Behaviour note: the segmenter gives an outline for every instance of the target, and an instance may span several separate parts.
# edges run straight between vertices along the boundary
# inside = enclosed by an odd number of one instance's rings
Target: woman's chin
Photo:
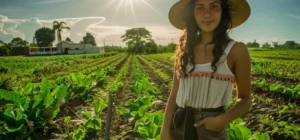
[[[217,28],[214,26],[208,26],[210,27],[206,26],[202,26],[201,28],[200,26],[201,32],[212,32]]]
[[[214,30],[214,28],[210,28],[208,29],[207,27],[206,29],[202,29],[201,32],[210,33],[208,32],[213,32]]]

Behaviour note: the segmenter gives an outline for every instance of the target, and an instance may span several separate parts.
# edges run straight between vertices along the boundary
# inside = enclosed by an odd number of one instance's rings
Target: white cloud
[[[10,23],[19,23],[25,21],[27,20],[25,19],[10,19],[6,16],[3,16],[1,13],[0,16],[0,21]]]
[[[8,21],[8,17],[6,16],[0,15],[0,40],[1,40],[7,43],[11,41],[13,39],[14,35],[8,33],[6,29],[5,31],[5,22],[6,22]]]
[[[4,41],[6,43],[12,42],[10,41],[15,37],[13,35],[9,34],[6,33],[1,30],[0,31],[0,40]]]
[[[6,16],[0,15],[0,21],[4,22],[8,20],[8,17]]]
[[[26,19],[11,19],[6,16],[0,15],[0,20],[1,24],[2,24],[0,28],[1,32],[1,38],[5,38],[5,42],[11,42],[9,41],[13,38],[11,37],[21,37],[22,39],[26,39],[27,41],[32,42],[32,39],[35,31],[42,26],[38,18]]]
[[[298,15],[293,14],[289,13],[287,13],[285,14],[289,17],[291,17],[295,19],[300,19],[300,16]]]
[[[55,21],[64,21],[68,24],[66,25],[71,28],[71,31],[67,33],[63,33],[62,37],[63,39],[63,41],[66,37],[70,36],[71,40],[72,40],[75,42],[79,42],[86,33],[89,32],[97,39],[101,35],[96,31],[92,29],[97,29],[100,23],[101,23],[106,19],[103,17],[80,17],[78,18],[64,18],[49,20],[41,20],[44,26],[44,24],[50,25],[48,26],[52,27],[52,22]]]
[[[20,34],[19,36],[22,35],[22,38],[28,40],[26,41],[32,42],[32,39],[36,30],[42,27],[42,25],[39,20],[38,18],[33,18],[28,20],[27,20],[23,22],[16,24],[15,29],[16,32]]]
[[[8,34],[3,28],[4,24],[0,19],[0,40],[1,40],[7,43],[11,41],[12,40],[14,36],[10,34]]]
[[[182,31],[174,28],[175,27],[169,26],[150,26],[145,29],[150,30],[148,31],[152,32],[152,36],[154,37],[158,37],[169,38],[169,39],[174,38],[178,38],[179,40],[180,35],[181,37]]]
[[[106,19],[103,17],[91,17],[69,18],[64,18],[48,20],[39,20],[38,18],[24,19],[11,19],[6,16],[0,15],[0,22],[2,23],[1,28],[0,27],[2,33],[0,37],[1,38],[5,38],[2,36],[9,36],[7,35],[13,36],[20,37],[27,40],[27,41],[31,42],[34,35],[34,33],[38,28],[45,27],[52,28],[52,25],[53,21],[65,21],[67,24],[67,26],[71,27],[71,33],[67,33],[63,32],[62,34],[64,39],[65,38],[71,35],[72,40],[79,42],[80,39],[82,39],[82,35],[78,36],[77,33],[81,33],[85,35],[85,33],[89,31],[89,28],[97,28],[97,24],[102,22]],[[96,38],[98,36],[96,32],[91,31]],[[5,26],[10,25],[9,28]]]
[[[277,36],[272,38],[272,42],[279,42],[280,40],[280,36]]]
[[[58,3],[67,1],[69,0],[49,0],[45,1],[41,1],[36,3],[37,4],[47,4]]]
[[[120,37],[124,34],[127,29],[141,27],[146,27],[144,26],[137,26],[105,25],[106,17],[88,17],[68,18],[64,18],[45,20],[40,20],[39,18],[23,19],[12,19],[6,16],[0,15],[0,22],[2,22],[0,33],[0,38],[7,38],[10,42],[9,38],[16,37],[20,37],[27,40],[28,42],[32,42],[32,40],[34,33],[38,28],[45,27],[52,28],[53,21],[64,21],[68,24],[66,25],[71,28],[71,31],[66,31],[62,32],[62,38],[64,41],[66,37],[70,37],[72,41],[76,43],[81,41],[83,36],[88,32],[92,34],[95,38],[98,45],[103,45],[103,40],[106,39],[106,45],[112,45],[110,44],[119,45],[125,45],[125,44]],[[181,36],[181,31],[176,29],[171,26],[147,26],[146,29],[150,31],[157,44],[167,44],[173,41],[177,44],[180,34]]]
[[[124,42],[122,42],[121,36],[124,34],[111,34],[106,36],[102,39],[98,38],[98,43],[100,46],[104,45],[105,42],[105,45],[116,45],[125,46],[126,43]]]

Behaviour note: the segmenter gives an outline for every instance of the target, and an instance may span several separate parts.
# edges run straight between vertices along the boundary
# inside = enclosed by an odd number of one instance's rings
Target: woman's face
[[[201,30],[201,32],[213,32],[219,24],[221,20],[222,7],[221,6],[220,0],[196,0],[194,8],[194,16],[198,26]]]

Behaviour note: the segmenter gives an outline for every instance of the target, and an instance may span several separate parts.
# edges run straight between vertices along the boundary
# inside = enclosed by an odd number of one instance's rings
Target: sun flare
[[[164,17],[161,13],[150,4],[149,4],[148,0],[111,0],[110,2],[106,4],[108,8],[109,7],[113,7],[115,11],[114,12],[114,17],[119,14],[121,13],[121,14],[125,13],[123,14],[127,15],[129,11],[132,16],[132,20],[136,23],[136,12],[135,7],[140,6],[145,6],[149,8],[154,12],[161,16],[162,17]],[[123,10],[124,9],[126,10]]]

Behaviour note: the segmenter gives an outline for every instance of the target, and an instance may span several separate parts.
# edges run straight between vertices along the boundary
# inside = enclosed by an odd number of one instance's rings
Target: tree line
[[[261,45],[254,40],[254,42],[249,42],[246,44],[248,48],[267,48],[271,49],[269,48],[280,49],[300,49],[300,44],[295,42],[296,41],[290,40],[292,41],[286,41],[285,43],[281,44],[280,44],[277,42],[272,42],[272,45],[268,43],[265,43]]]
[[[125,31],[125,34],[121,36],[122,41],[126,43],[126,47],[114,46],[104,46],[105,52],[110,52],[114,51],[121,52],[126,52],[130,54],[140,54],[163,53],[171,53],[175,51],[177,44],[173,43],[169,43],[168,45],[157,45],[152,38],[151,32],[144,28],[133,28]],[[31,47],[52,47],[53,42],[55,41],[55,37],[57,37],[58,43],[60,46],[62,41],[61,32],[64,30],[71,30],[71,28],[66,26],[65,22],[54,21],[52,30],[51,28],[43,27],[35,31],[33,42],[34,43],[30,43],[18,37],[14,38],[10,43],[6,43],[0,40],[0,55],[9,55],[11,48],[16,47],[22,47],[26,46]],[[254,40],[254,42],[250,42],[246,43],[248,48],[263,48],[286,49],[300,49],[300,44],[292,40],[291,41],[287,41],[283,44],[279,44],[278,42],[272,42],[272,45],[268,43],[260,44]],[[95,46],[96,42],[94,37],[91,33],[87,33],[79,43],[84,44],[91,44]],[[73,42],[68,36],[65,41]]]
[[[52,25],[54,26],[52,28],[44,27],[37,29],[34,34],[32,44],[27,41],[19,37],[16,37],[11,40],[11,42],[6,43],[0,39],[0,56],[3,56],[10,55],[10,53],[14,47],[52,47],[55,40],[57,40],[59,46],[60,44],[61,46],[62,38],[61,33],[65,30],[71,31],[70,30],[72,29],[70,27],[66,26],[66,22],[60,21],[62,22],[56,21],[54,21]],[[91,33],[86,33],[86,34],[79,43],[82,44],[90,44],[94,46],[96,45],[96,41],[94,37]],[[72,42],[73,44],[73,42],[68,36],[65,41]]]

